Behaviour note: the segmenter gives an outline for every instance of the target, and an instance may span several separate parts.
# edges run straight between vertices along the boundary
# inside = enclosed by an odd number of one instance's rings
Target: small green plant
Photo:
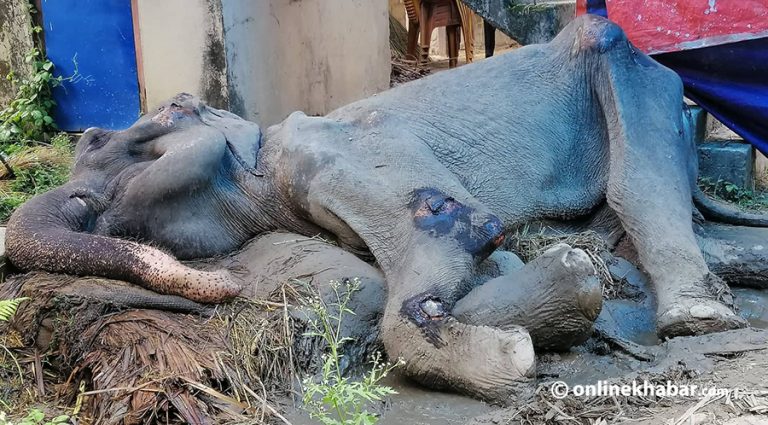
[[[343,284],[336,281],[330,282],[333,300],[327,304],[317,293],[306,301],[306,305],[316,318],[310,321],[311,330],[305,335],[319,337],[327,343],[327,351],[323,357],[323,363],[319,379],[310,376],[304,379],[303,384],[304,389],[303,402],[311,417],[324,425],[369,425],[377,423],[379,417],[365,408],[372,403],[381,401],[386,397],[397,393],[391,388],[380,384],[381,380],[399,364],[383,363],[378,353],[373,356],[370,371],[359,381],[354,381],[343,375],[342,360],[342,348],[350,339],[341,336],[344,315],[355,313],[348,307],[352,294],[360,289],[360,281],[356,278],[351,280],[345,280]]]
[[[5,322],[9,321],[11,317],[15,314],[21,302],[28,300],[30,298],[24,297],[19,298],[3,300],[0,300],[0,320]]]
[[[61,415],[48,420],[45,419],[45,414],[41,411],[37,409],[30,409],[25,417],[15,423],[6,418],[5,412],[0,412],[0,425],[61,425],[70,423],[70,417],[66,415]]]
[[[0,322],[8,322],[16,312],[21,302],[30,299],[26,297],[12,299],[0,300]],[[6,345],[5,337],[4,335],[1,341],[0,339],[0,350],[2,353],[0,359],[0,367],[5,368],[7,358],[10,359],[10,364],[14,366],[21,382],[23,382],[23,375],[21,367],[15,355]],[[1,411],[0,414],[0,425],[5,425],[4,418]],[[8,407],[8,403],[0,397],[0,402],[3,406]]]
[[[58,130],[51,114],[55,102],[52,97],[52,89],[62,84],[64,77],[53,77],[54,64],[45,58],[39,49],[33,48],[25,57],[26,62],[31,64],[32,69],[30,76],[18,79],[14,72],[10,72],[6,77],[17,89],[16,95],[9,105],[0,112],[0,147],[9,154],[13,152],[14,146],[22,146],[30,141],[42,141],[49,134]]]
[[[768,210],[768,194],[745,189],[737,185],[722,179],[714,180],[707,177],[699,178],[699,186],[705,193],[718,199],[737,204],[739,207],[750,210]]]
[[[37,48],[32,48],[25,56],[25,61],[29,66],[28,73],[21,77],[17,76],[12,70],[6,77],[16,89],[16,94],[13,100],[4,109],[0,110],[0,150],[6,154],[11,154],[16,150],[33,142],[38,143],[43,142],[58,131],[51,112],[56,103],[53,99],[52,92],[55,87],[59,86],[65,81],[74,81],[78,75],[76,58],[72,58],[76,69],[72,76],[65,77],[53,75],[54,64],[46,58],[44,52]],[[42,27],[34,25],[29,28],[38,45],[42,43]],[[31,3],[27,3],[28,12],[31,16],[37,14],[37,10]]]

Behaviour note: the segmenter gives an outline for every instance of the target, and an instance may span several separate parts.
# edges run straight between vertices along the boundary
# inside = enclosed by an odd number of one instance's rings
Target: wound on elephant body
[[[418,229],[426,231],[432,236],[437,237],[450,235],[454,239],[469,253],[483,259],[501,245],[505,239],[503,223],[496,217],[492,215],[485,217],[476,225],[478,212],[436,189],[430,188],[414,190],[410,208],[414,211],[414,223]]]
[[[426,339],[437,348],[445,347],[445,342],[441,339],[438,327],[438,322],[444,322],[449,315],[441,299],[428,293],[422,293],[404,301],[400,310],[400,314],[421,328]]]

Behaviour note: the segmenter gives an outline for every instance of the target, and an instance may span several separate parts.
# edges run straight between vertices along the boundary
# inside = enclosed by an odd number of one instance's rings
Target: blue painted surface
[[[69,131],[81,131],[90,127],[99,127],[111,129],[120,129],[130,126],[140,114],[140,101],[131,8],[130,0],[42,0],[42,11],[47,57],[55,63],[55,74],[67,77],[77,73],[75,78],[54,91],[54,98],[57,103],[54,118],[61,129]]]

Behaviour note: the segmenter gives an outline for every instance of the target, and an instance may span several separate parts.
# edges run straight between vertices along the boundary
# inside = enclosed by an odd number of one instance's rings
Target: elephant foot
[[[660,338],[668,338],[679,336],[698,335],[729,330],[747,326],[747,322],[736,314],[728,307],[717,301],[691,298],[679,302],[657,315],[657,332]]]
[[[732,310],[733,300],[730,290],[720,278],[711,273],[707,273],[702,280],[702,284],[686,290],[678,290],[673,298],[659,293],[659,304],[657,310],[657,332],[660,338],[669,338],[677,336],[698,335],[729,330],[747,326],[747,322]]]
[[[531,337],[523,327],[504,330],[482,326],[473,328],[470,337],[462,342],[469,350],[451,373],[454,374],[451,387],[461,392],[486,401],[501,403],[530,389],[535,375],[535,354]]]
[[[527,329],[537,349],[554,350],[564,350],[587,339],[592,334],[592,327],[602,308],[602,289],[595,269],[587,254],[582,249],[574,249],[565,244],[557,244],[519,270],[491,280],[476,288],[455,304],[452,314],[460,321],[472,325],[482,325],[505,329],[521,326]]]
[[[404,362],[401,372],[411,379],[429,388],[450,390],[489,402],[502,404],[514,396],[532,391],[535,375],[535,355],[531,337],[525,329],[518,327],[505,330],[483,326],[467,325],[448,315],[415,329],[413,322],[400,316],[391,321],[385,316],[382,326],[384,344],[391,358],[398,358]],[[436,311],[435,305],[430,305],[425,310]]]

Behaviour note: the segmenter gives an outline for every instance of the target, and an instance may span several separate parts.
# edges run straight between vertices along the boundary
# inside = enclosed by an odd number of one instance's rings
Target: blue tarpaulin
[[[768,155],[768,37],[734,43],[658,55],[654,56],[657,61],[674,70],[680,75],[684,83],[686,96],[695,102],[763,153]]]

